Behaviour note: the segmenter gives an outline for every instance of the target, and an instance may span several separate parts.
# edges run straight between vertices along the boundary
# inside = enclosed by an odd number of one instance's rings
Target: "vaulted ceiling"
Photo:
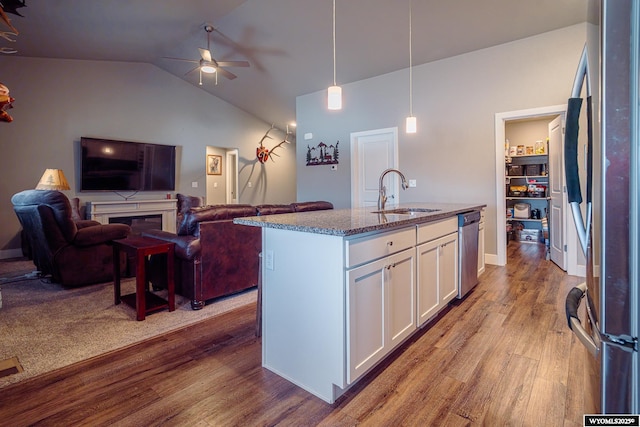
[[[138,62],[150,63],[197,86],[199,78],[198,71],[188,73],[196,64],[164,58],[171,57],[199,60],[199,48],[206,48],[205,23],[213,26],[211,51],[218,61],[247,60],[252,65],[248,68],[227,68],[238,76],[233,81],[204,74],[202,89],[268,122],[283,127],[295,118],[295,96],[322,90],[333,83],[332,21],[333,0],[74,0],[30,0],[18,11],[23,17],[7,14],[19,32],[13,43],[0,37],[0,46],[16,49],[15,56]],[[412,0],[413,32],[413,64],[417,65],[512,41],[586,21],[586,0]],[[336,0],[336,62],[337,84],[344,84],[406,68],[409,64],[409,0]],[[0,21],[0,32],[9,28]],[[2,55],[9,61],[11,55]]]

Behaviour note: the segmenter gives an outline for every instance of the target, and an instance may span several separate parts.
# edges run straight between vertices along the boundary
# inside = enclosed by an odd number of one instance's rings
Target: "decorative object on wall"
[[[180,58],[168,57],[163,57],[166,59],[175,60],[194,63],[199,65],[188,71],[185,75],[197,70],[199,71],[200,77],[199,84],[202,85],[202,73],[208,74],[212,74],[216,73],[216,85],[217,83],[217,73],[221,74],[225,77],[231,80],[236,78],[236,75],[224,69],[223,67],[249,67],[250,65],[248,61],[216,61],[213,57],[210,46],[210,36],[213,31],[217,31],[214,27],[208,24],[204,24],[204,29],[207,34],[207,49],[199,48],[201,59],[197,60],[192,60]]]
[[[39,181],[35,189],[40,190],[69,190],[70,187],[66,178],[62,170],[60,169],[46,169]]]
[[[417,119],[413,116],[412,107],[412,2],[413,1],[409,0],[409,115],[406,119],[406,133],[417,133]]]
[[[339,141],[337,141],[335,145],[331,145],[327,146],[324,142],[320,142],[316,147],[308,147],[306,159],[307,159],[306,166],[325,165],[338,164],[339,154]]]
[[[12,43],[16,41],[12,36],[16,36],[17,34],[13,32],[10,32],[0,31],[0,37],[1,37],[8,41]],[[17,53],[17,50],[10,47],[6,47],[2,46],[1,48],[0,46],[0,53],[5,54],[12,54]]]
[[[284,140],[283,140],[271,149],[270,150],[264,146],[265,139],[272,139],[269,133],[274,130],[279,130],[273,124],[271,127],[260,140],[259,146],[256,150],[256,155],[260,163],[265,163],[270,157],[273,162],[275,160],[271,156],[275,156],[279,157],[279,155],[273,152],[280,147],[285,143],[289,144],[288,138],[291,133],[290,133],[288,125],[287,126]]]
[[[12,108],[13,108],[12,102],[16,100],[9,95],[9,89],[4,85],[0,82],[0,121],[5,122],[12,122],[13,118],[5,111]]]
[[[342,107],[342,91],[340,86],[337,86],[336,79],[336,34],[336,9],[335,0],[333,0],[333,85],[328,88],[328,110],[340,110]]]
[[[0,19],[10,28],[11,32],[0,32],[0,36],[11,42],[15,42],[15,40],[11,39],[10,36],[15,36],[19,34],[19,31],[13,25],[11,21],[7,15],[7,13],[11,13],[23,17],[17,10],[18,9],[26,6],[25,0],[0,0]],[[0,47],[0,53],[16,53],[17,51],[10,48]]]
[[[207,175],[222,175],[222,155],[207,155]]]

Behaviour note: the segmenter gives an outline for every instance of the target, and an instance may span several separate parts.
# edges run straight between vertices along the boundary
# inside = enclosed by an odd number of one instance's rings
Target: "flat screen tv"
[[[173,191],[175,187],[175,172],[176,146],[121,141],[82,137],[80,142],[81,150],[81,191]]]

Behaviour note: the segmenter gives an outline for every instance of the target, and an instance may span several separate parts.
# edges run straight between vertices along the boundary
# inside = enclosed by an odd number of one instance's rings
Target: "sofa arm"
[[[101,223],[97,221],[91,220],[75,220],[76,227],[79,229],[99,225],[101,225]]]
[[[179,235],[170,232],[159,230],[147,230],[141,235],[175,243],[175,256],[182,259],[191,260],[200,255],[201,251],[200,239],[191,235]]]
[[[91,246],[109,242],[115,240],[125,238],[130,234],[130,226],[123,224],[103,224],[79,228],[73,240],[73,244],[79,246]]]

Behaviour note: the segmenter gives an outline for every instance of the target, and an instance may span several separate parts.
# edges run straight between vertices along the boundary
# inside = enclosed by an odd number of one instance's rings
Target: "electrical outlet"
[[[192,187],[192,188],[196,188],[198,187],[198,183],[199,182],[195,181],[191,183]]]
[[[265,254],[265,264],[266,268],[270,270],[274,270],[274,255],[273,251],[269,250],[267,250]]]
[[[247,184],[247,187],[251,188],[252,187],[252,183],[250,180]]]
[[[412,188],[417,186],[416,180],[412,179],[410,179],[409,182],[409,187]]]

